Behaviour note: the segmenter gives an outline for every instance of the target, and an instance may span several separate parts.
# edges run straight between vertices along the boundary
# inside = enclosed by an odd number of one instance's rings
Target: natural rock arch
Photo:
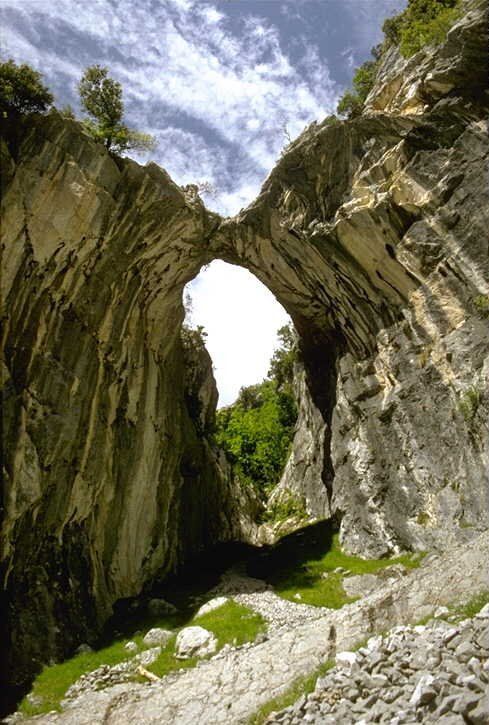
[[[268,287],[292,317],[300,336],[305,368],[296,445],[280,485],[302,490],[311,514],[340,516],[344,542],[351,550],[380,554],[403,547],[427,548],[487,526],[489,518],[487,380],[488,323],[474,301],[489,295],[487,235],[489,200],[483,184],[488,155],[484,102],[473,100],[487,84],[483,13],[468,14],[438,54],[430,50],[420,66],[398,65],[380,70],[381,82],[366,105],[369,114],[352,121],[312,125],[284,154],[254,203],[230,221],[207,212],[191,188],[184,192],[159,167],[113,158],[84,135],[77,124],[56,115],[28,120],[2,148],[4,197],[3,240],[5,474],[2,577],[7,593],[2,647],[15,654],[14,681],[24,683],[40,660],[63,654],[97,632],[117,599],[131,596],[193,552],[218,540],[239,537],[248,526],[245,492],[238,489],[225,462],[206,439],[206,416],[195,422],[184,404],[185,385],[193,385],[180,340],[183,286],[208,262],[217,258],[246,267]],[[424,80],[411,94],[403,94],[421,74]],[[200,362],[211,371],[204,353]]]

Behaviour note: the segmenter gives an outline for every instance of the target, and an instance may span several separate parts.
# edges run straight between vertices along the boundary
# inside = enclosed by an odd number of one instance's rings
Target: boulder
[[[148,646],[160,646],[165,647],[169,640],[172,638],[173,634],[170,630],[166,630],[161,628],[151,628],[146,634],[143,639],[144,644]]]
[[[216,652],[218,643],[216,638],[213,633],[199,626],[191,626],[181,630],[177,636],[175,649],[176,657],[180,659],[187,659],[191,657],[204,657],[212,654]]]
[[[224,596],[220,596],[212,599],[207,602],[200,607],[195,616],[196,618],[204,615],[219,608],[228,602],[229,598]]]

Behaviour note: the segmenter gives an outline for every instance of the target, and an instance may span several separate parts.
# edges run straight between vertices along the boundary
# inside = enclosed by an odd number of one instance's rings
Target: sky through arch
[[[260,382],[267,374],[269,361],[277,344],[276,331],[291,319],[270,291],[247,270],[221,261],[214,261],[194,280],[186,288],[192,299],[191,322],[193,326],[203,325],[208,335],[206,345],[212,358],[219,392],[219,407],[232,403],[236,398],[241,386]]]

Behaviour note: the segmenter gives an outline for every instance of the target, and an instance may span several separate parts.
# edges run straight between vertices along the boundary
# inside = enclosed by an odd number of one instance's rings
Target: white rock
[[[160,628],[151,628],[146,634],[143,639],[144,644],[148,646],[154,646],[159,645],[164,647],[166,645],[173,635],[171,631]]]
[[[437,617],[441,617],[449,613],[449,609],[445,606],[440,606],[435,609],[434,613],[434,617],[437,618]]]
[[[224,596],[220,596],[210,600],[201,606],[197,612],[195,616],[196,618],[204,615],[219,608],[228,602],[229,598]]]
[[[199,626],[191,626],[181,630],[177,636],[175,650],[177,659],[186,659],[193,656],[202,657],[212,654],[217,650],[217,640],[213,634],[207,630]]]
[[[146,667],[152,664],[157,660],[161,653],[162,649],[160,646],[156,646],[141,653],[134,658],[135,661]]]
[[[367,642],[365,649],[369,652],[372,652],[379,649],[382,644],[382,637],[380,636],[373,636],[375,637],[370,637]]]
[[[475,615],[477,619],[478,618],[485,619],[489,619],[489,603],[488,603]]]
[[[415,706],[419,705],[423,700],[425,692],[432,688],[431,686],[435,679],[431,674],[425,674],[420,678],[410,699],[409,704]]]
[[[340,667],[347,667],[351,668],[357,661],[358,657],[357,653],[349,651],[345,651],[337,654],[336,657],[336,665]]]
[[[129,652],[131,653],[135,653],[139,650],[137,644],[133,641],[129,641],[124,645],[124,649]]]

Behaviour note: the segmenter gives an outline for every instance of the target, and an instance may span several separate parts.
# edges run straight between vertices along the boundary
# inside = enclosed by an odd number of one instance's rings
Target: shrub
[[[489,295],[480,295],[473,299],[473,303],[478,315],[483,318],[489,318]]]
[[[0,63],[0,111],[3,116],[46,111],[53,102],[53,96],[42,82],[42,75],[26,64],[18,65],[11,59]]]
[[[307,512],[305,502],[302,497],[291,492],[284,491],[277,498],[265,511],[263,517],[263,521],[273,523],[281,522],[293,517],[302,520],[307,518]]]
[[[479,407],[481,399],[480,391],[474,387],[470,387],[460,396],[459,403],[459,409],[466,422],[470,422],[475,416]]]

